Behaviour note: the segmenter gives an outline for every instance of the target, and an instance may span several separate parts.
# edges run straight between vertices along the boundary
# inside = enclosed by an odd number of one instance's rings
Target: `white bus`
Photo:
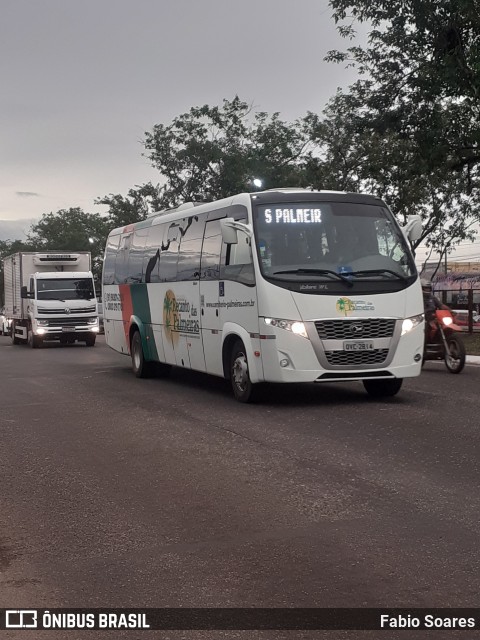
[[[111,231],[107,240],[103,274],[104,324],[107,344],[117,351],[131,356],[133,371],[138,378],[168,371],[172,365],[197,370],[230,379],[235,397],[244,403],[253,399],[264,381],[279,383],[362,381],[367,392],[377,397],[397,394],[404,378],[420,375],[424,340],[424,320],[421,287],[407,237],[417,239],[422,225],[415,215],[402,231],[385,202],[373,196],[347,193],[286,189],[240,194],[208,204],[186,203],[174,210],[153,214],[144,221]]]

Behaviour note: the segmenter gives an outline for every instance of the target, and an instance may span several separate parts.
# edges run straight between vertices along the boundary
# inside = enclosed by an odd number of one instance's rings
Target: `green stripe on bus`
[[[130,286],[133,309],[133,314],[139,318],[143,324],[146,339],[143,345],[145,353],[150,360],[158,360],[158,356],[153,329],[151,323],[151,315],[147,284],[132,284]]]

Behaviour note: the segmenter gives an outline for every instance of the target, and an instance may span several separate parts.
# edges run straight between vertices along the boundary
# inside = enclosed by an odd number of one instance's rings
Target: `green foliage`
[[[27,251],[32,250],[29,244],[23,242],[19,240],[8,240],[4,241],[0,240],[0,307],[2,307],[4,303],[4,274],[3,259],[8,256],[14,253],[21,251]]]
[[[327,119],[313,132],[325,152],[325,164],[312,168],[330,175],[330,180],[374,191],[387,200],[397,214],[404,218],[410,213],[420,213],[424,219],[424,239],[432,246],[450,249],[455,243],[472,236],[471,223],[479,219],[480,177],[480,7],[478,0],[385,0],[373,3],[366,0],[330,0],[336,21],[341,22],[340,31],[344,36],[353,37],[355,20],[372,25],[367,48],[352,46],[345,52],[329,52],[328,61],[353,63],[365,78],[356,82],[346,94],[340,93],[332,99],[325,113]]]
[[[480,162],[480,5],[479,0],[383,0],[377,3],[366,0],[330,0],[336,21],[350,20],[349,34],[353,35],[352,19],[372,24],[368,48],[351,47],[344,53],[330,52],[326,59],[334,61],[352,61],[361,74],[367,74],[371,82],[365,105],[364,120],[381,133],[392,130],[416,141],[423,161],[433,168],[446,165],[451,169],[470,171],[470,180],[478,183],[477,168]]]
[[[299,186],[303,180],[303,175],[298,162],[309,143],[302,122],[290,124],[280,120],[278,112],[270,116],[264,112],[252,113],[252,108],[236,96],[232,101],[224,100],[222,107],[213,106],[192,107],[189,112],[176,117],[170,125],[155,125],[152,132],[147,132],[145,142],[146,155],[167,181],[159,190],[161,208],[173,207],[184,201],[209,201],[252,190],[252,179],[261,178],[264,187]]]
[[[108,206],[108,214],[106,220],[107,225],[112,229],[143,220],[147,217],[148,214],[162,209],[161,193],[159,185],[155,186],[150,183],[147,183],[141,186],[136,186],[128,191],[127,197],[120,194],[112,194],[97,199],[94,203]]]

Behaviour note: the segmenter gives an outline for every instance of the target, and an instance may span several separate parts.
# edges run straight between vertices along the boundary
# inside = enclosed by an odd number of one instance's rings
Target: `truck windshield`
[[[389,281],[406,282],[416,273],[413,258],[401,231],[388,209],[382,206],[344,202],[296,202],[257,206],[254,215],[255,233],[258,254],[262,272],[267,278],[291,281],[339,281],[339,274],[347,287],[358,282]]]
[[[39,279],[37,281],[37,300],[62,300],[91,299],[95,297],[92,278]]]

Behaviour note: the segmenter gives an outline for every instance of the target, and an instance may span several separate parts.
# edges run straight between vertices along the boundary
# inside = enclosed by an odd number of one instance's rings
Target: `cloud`
[[[35,192],[25,191],[17,191],[16,194],[17,196],[22,197],[40,197],[40,194]]]

